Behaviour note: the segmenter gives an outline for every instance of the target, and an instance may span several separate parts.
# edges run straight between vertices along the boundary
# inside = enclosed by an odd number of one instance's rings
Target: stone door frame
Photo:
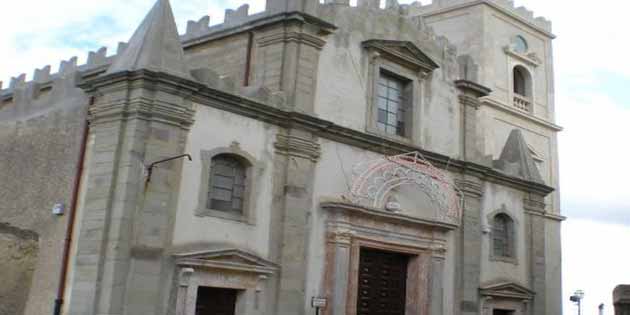
[[[265,281],[278,270],[278,266],[257,256],[238,249],[216,249],[178,254],[174,254],[178,276],[176,308],[175,315],[195,315],[198,289],[200,286],[238,290],[235,310],[235,314],[264,314],[264,307],[258,304],[261,299],[259,295],[264,293]]]
[[[443,274],[447,233],[456,228],[456,226],[347,203],[335,202],[325,202],[320,204],[326,215],[326,233],[327,239],[325,269],[322,293],[329,301],[328,306],[324,311],[323,315],[356,315],[359,265],[361,248],[368,248],[409,255],[407,282],[406,315],[429,314],[441,314],[443,309]]]

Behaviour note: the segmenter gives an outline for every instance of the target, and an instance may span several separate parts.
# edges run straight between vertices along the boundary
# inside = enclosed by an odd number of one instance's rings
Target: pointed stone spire
[[[183,78],[192,79],[190,72],[185,63],[183,49],[179,37],[172,10],[168,0],[158,0],[131,38],[126,49],[118,56],[107,72],[112,73],[123,71],[130,71],[144,69],[172,74]]]
[[[525,179],[526,180],[543,183],[542,178],[523,136],[519,129],[514,129],[510,134],[501,154],[499,159],[494,161],[493,166],[507,174]]]

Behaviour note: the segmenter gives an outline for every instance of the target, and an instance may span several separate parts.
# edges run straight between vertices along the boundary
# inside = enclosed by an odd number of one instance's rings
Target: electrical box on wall
[[[58,203],[54,205],[52,209],[52,213],[55,215],[59,215],[59,216],[64,214],[65,210],[65,208],[64,204],[60,203]]]

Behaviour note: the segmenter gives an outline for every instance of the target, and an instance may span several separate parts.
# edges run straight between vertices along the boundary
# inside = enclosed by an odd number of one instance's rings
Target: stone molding
[[[529,215],[542,217],[546,219],[555,221],[560,222],[565,221],[568,217],[557,214],[547,212],[529,211],[526,210],[525,213]]]
[[[480,199],[484,196],[483,188],[482,184],[477,181],[466,179],[455,179],[455,184],[465,196],[467,196],[476,198]]]
[[[475,177],[521,190],[546,195],[554,191],[554,188],[540,183],[532,182],[504,174],[490,167],[472,162],[453,159],[451,157],[423,149],[410,143],[405,143],[338,125],[332,122],[303,113],[281,109],[237,95],[209,87],[201,83],[176,77],[165,73],[157,73],[145,70],[130,72],[123,72],[82,81],[79,85],[89,93],[93,93],[100,87],[112,82],[123,82],[129,80],[140,80],[142,84],[181,94],[189,94],[192,101],[201,104],[286,128],[293,127],[308,131],[319,137],[382,154],[395,155],[414,151],[418,151],[430,162],[438,168],[444,168],[448,165],[450,170],[460,173],[464,172]],[[192,118],[192,110],[187,110],[184,122],[189,123]]]
[[[507,112],[515,116],[534,123],[550,130],[558,132],[563,130],[564,128],[552,122],[526,113],[517,109],[513,106],[506,104],[502,101],[496,99],[491,96],[487,96],[480,99],[482,104]]]
[[[516,299],[522,301],[527,300],[531,300],[534,298],[535,292],[519,284],[509,281],[480,286],[479,290],[481,295],[485,297],[490,297],[495,299],[502,298]]]
[[[475,109],[476,111],[481,106],[481,102],[476,97],[468,95],[461,94],[457,96],[461,104],[465,106],[469,106]]]
[[[455,81],[455,86],[464,92],[470,92],[465,94],[470,94],[477,97],[471,97],[475,99],[481,97],[488,96],[492,91],[491,89],[484,86],[475,82],[463,79]]]
[[[405,225],[417,228],[433,228],[444,232],[446,231],[455,230],[458,226],[454,224],[448,223],[405,215],[372,208],[347,202],[339,201],[324,201],[319,205],[324,209],[331,211],[340,211],[346,213],[358,215],[376,221],[390,222],[401,226]],[[344,236],[353,235],[344,232]]]
[[[274,145],[277,154],[291,156],[308,159],[314,162],[317,162],[321,154],[321,146],[315,141],[291,135],[278,134],[276,137],[276,141]]]
[[[119,98],[94,105],[89,108],[88,119],[92,125],[120,120],[134,119],[159,121],[166,124],[178,126],[188,130],[193,123],[194,111],[189,104],[178,104],[160,100],[157,95],[147,99],[146,95],[130,97],[125,91],[136,89],[144,89],[154,92],[163,92],[180,97],[182,101],[190,98],[196,89],[188,83],[193,83],[189,80],[179,78],[169,74],[145,70],[125,71],[93,78],[80,82],[78,86],[97,98],[102,94],[111,93],[118,95],[124,95]]]
[[[525,197],[523,200],[523,206],[526,211],[536,212],[540,213],[544,213],[546,208],[546,205],[543,198],[537,198]]]
[[[520,61],[525,63],[530,66],[535,67],[537,67],[542,63],[534,53],[526,54],[519,53],[515,51],[511,45],[508,45],[503,48],[505,53],[510,56]]]
[[[226,248],[226,249],[199,251],[194,252],[173,254],[176,265],[197,268],[194,270],[207,269],[219,269],[230,270],[238,272],[245,272],[263,275],[271,275],[280,269],[277,265],[254,254],[235,248]]]
[[[283,43],[294,42],[307,45],[315,48],[321,50],[327,42],[316,36],[301,32],[291,31],[293,32],[285,32],[269,35],[261,38],[257,40],[259,47],[263,47],[273,45],[279,43]]]
[[[363,47],[369,50],[373,50],[385,57],[390,59],[394,62],[423,73],[425,75],[440,67],[439,65],[423,52],[413,43],[409,41],[383,40],[372,39],[362,42]]]

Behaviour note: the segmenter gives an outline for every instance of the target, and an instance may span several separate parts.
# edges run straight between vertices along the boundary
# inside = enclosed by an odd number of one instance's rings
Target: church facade
[[[358,0],[356,7],[347,0],[267,0],[266,11],[250,15],[247,5],[226,12],[224,23],[210,26],[209,16],[188,23],[185,35],[178,34],[169,0],[158,0],[131,38],[110,56],[105,49],[90,53],[86,64],[78,66],[76,57],[62,62],[58,73],[51,74],[49,66],[36,70],[31,81],[19,75],[0,94],[0,197],[4,218],[0,220],[1,314],[54,314],[285,315],[308,314],[561,315],[561,259],[557,137],[562,128],[555,124],[552,35],[550,22],[507,0],[433,0],[433,4],[400,4],[396,1]]]

